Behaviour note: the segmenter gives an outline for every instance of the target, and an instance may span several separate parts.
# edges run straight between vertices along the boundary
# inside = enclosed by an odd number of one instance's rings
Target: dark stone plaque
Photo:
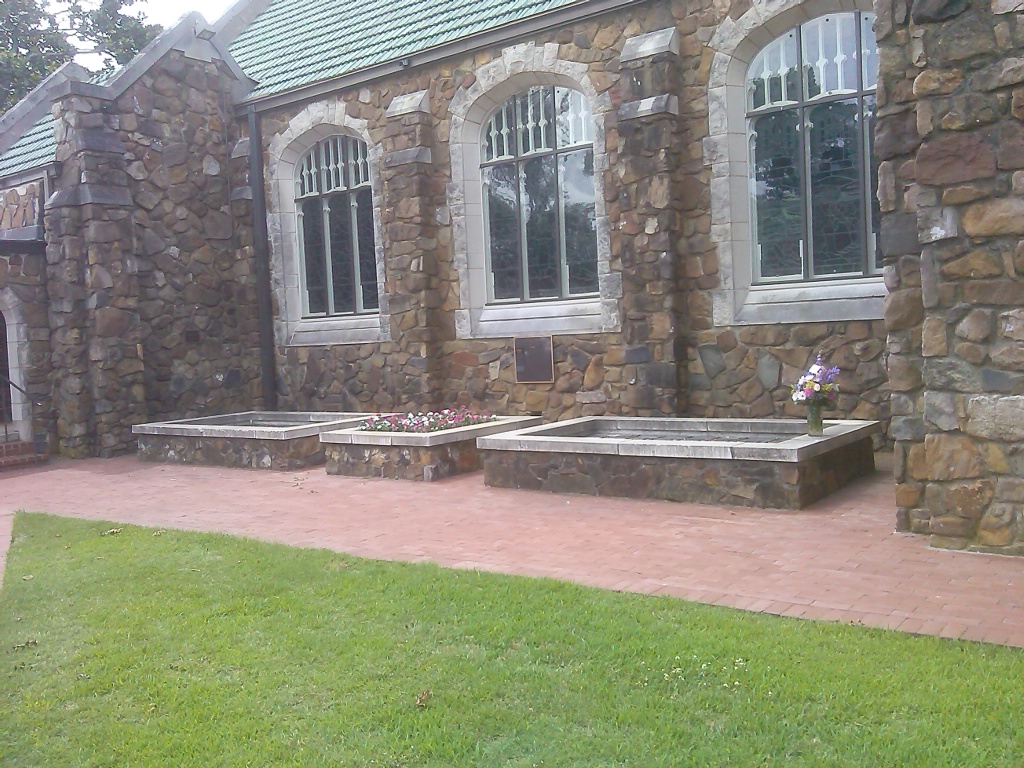
[[[553,344],[551,336],[523,337],[514,339],[514,349],[516,376],[517,383],[552,383],[554,379]]]

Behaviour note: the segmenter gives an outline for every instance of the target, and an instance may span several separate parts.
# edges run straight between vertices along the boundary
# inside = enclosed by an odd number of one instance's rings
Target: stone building
[[[11,378],[41,404],[33,409],[16,390],[11,417],[47,435],[66,456],[107,455],[131,449],[130,426],[141,421],[261,407],[371,411],[464,404],[505,414],[541,413],[550,420],[588,414],[799,417],[787,388],[819,351],[841,368],[839,414],[891,421],[900,526],[957,546],[1024,549],[1024,265],[1018,245],[1024,232],[1024,40],[1020,0],[643,0],[608,0],[421,3],[329,0],[243,0],[213,27],[191,14],[102,84],[72,64],[58,71],[0,120],[0,297]]]

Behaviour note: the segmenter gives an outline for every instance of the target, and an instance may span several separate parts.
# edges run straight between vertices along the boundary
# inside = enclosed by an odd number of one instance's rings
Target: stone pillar
[[[680,223],[679,184],[682,139],[677,96],[673,94],[677,84],[678,32],[674,27],[626,39],[620,58],[623,102],[617,112],[618,160],[612,170],[619,175],[621,223],[620,230],[622,281],[622,332],[626,346],[624,363],[635,365],[634,381],[624,394],[624,403],[640,415],[679,414],[686,412],[686,316],[682,286],[682,260],[678,248]]]
[[[109,103],[95,96],[71,95],[61,98],[54,108],[57,119],[57,159],[62,169],[46,211],[47,252],[54,395],[60,453],[71,457],[108,456],[135,449],[131,426],[146,420],[138,309],[138,290],[132,205],[124,159],[124,149],[106,112]]]
[[[899,529],[932,534],[934,544],[1024,553],[1024,282],[1024,44],[1024,29],[1013,4],[999,0],[971,4],[919,0],[910,7],[901,0],[877,2],[881,71],[876,152],[880,161],[878,195],[883,212],[882,246],[886,255],[888,363],[892,402]]]
[[[431,148],[433,141],[433,125],[427,90],[396,97],[387,109],[382,170],[384,204],[381,214],[387,258],[385,288],[391,320],[391,337],[407,361],[394,367],[389,374],[396,402],[408,403],[409,407],[426,409],[442,405],[443,372],[439,317],[441,306],[437,252],[437,209],[443,196],[443,185],[435,176]]]

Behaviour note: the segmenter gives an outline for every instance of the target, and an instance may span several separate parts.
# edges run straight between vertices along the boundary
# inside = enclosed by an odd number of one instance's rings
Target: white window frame
[[[610,227],[604,204],[604,175],[609,166],[605,149],[604,122],[613,105],[607,91],[599,93],[590,80],[587,64],[558,59],[558,44],[537,45],[529,43],[503,49],[500,56],[477,69],[474,84],[457,90],[450,105],[449,142],[453,175],[447,191],[453,236],[453,255],[459,278],[460,307],[455,314],[457,338],[488,338],[533,335],[615,332],[621,329],[619,302],[622,294],[621,273],[611,269]],[[534,86],[562,86],[582,93],[589,103],[594,125],[594,162],[599,290],[597,295],[523,302],[489,303],[489,271],[483,207],[483,190],[480,170],[482,130],[487,118],[512,96]]]
[[[518,145],[518,131],[515,127],[505,130],[505,141],[516,145],[515,153],[488,159],[482,151],[481,174],[488,168],[514,166],[518,178],[522,171],[522,166],[530,160],[539,157],[553,157],[556,167],[556,203],[559,228],[559,297],[531,297],[528,258],[524,245],[526,238],[526,226],[517,207],[519,235],[519,259],[521,266],[521,292],[526,295],[521,298],[495,298],[494,293],[494,275],[491,257],[490,217],[484,212],[485,247],[487,254],[488,304],[508,304],[532,301],[551,301],[599,296],[598,290],[573,294],[569,292],[569,260],[565,248],[565,231],[563,181],[557,171],[559,158],[589,149],[593,166],[593,117],[588,112],[584,118],[587,124],[583,132],[583,140],[564,147],[532,147],[525,152]],[[500,107],[489,115],[483,129],[485,134],[496,113],[507,108],[511,100],[516,115],[514,123],[518,126],[523,117],[520,112],[518,99],[535,88],[554,89],[558,86],[533,86],[514,95]],[[589,108],[585,98],[578,90],[568,89],[580,99]],[[558,116],[556,99],[552,118],[557,124]],[[517,191],[517,202],[522,205],[522,188]],[[596,209],[596,186],[593,191]],[[485,138],[481,138],[482,149],[486,142]],[[595,255],[596,251],[596,233],[595,229]],[[486,182],[481,182],[486,188]]]
[[[305,153],[299,167],[304,172],[308,161],[317,153],[315,176],[305,173],[301,174],[295,185],[297,228],[303,307],[303,318],[326,317],[344,317],[377,312],[377,307],[365,309],[362,287],[356,193],[361,190],[370,190],[368,163],[365,144],[351,136],[336,135],[319,141]],[[347,311],[338,311],[336,307],[337,298],[334,293],[332,238],[330,219],[331,206],[329,197],[343,193],[348,200],[353,287],[354,309]],[[325,311],[314,313],[310,311],[306,272],[307,266],[305,234],[303,230],[305,218],[300,204],[315,199],[319,204],[319,210],[325,274],[327,307]],[[366,164],[366,171],[357,171],[366,178],[354,184],[341,181],[327,189],[327,170],[319,166],[325,159],[324,151],[328,146],[340,151],[339,139],[351,148],[359,150],[355,163],[357,168],[361,162]],[[312,189],[304,192],[303,174],[314,184]],[[348,174],[354,172],[350,160]],[[379,307],[379,285],[377,303]]]
[[[7,352],[10,380],[21,389],[28,389],[25,377],[29,344],[28,329],[22,317],[20,302],[10,288],[5,288],[0,291],[0,311],[6,324],[7,336]],[[28,399],[16,387],[10,387],[12,404],[13,430],[18,432],[20,439],[30,441],[34,438],[31,420],[31,408]],[[0,386],[8,386],[5,381]]]
[[[280,309],[275,321],[275,335],[278,343],[287,346],[317,346],[390,341],[390,318],[385,287],[385,265],[381,220],[382,194],[380,184],[380,147],[371,141],[366,121],[347,115],[346,104],[339,99],[311,103],[291,119],[285,129],[270,140],[267,174],[271,192],[268,201],[268,232],[271,249],[272,286]],[[345,134],[366,144],[372,200],[379,310],[356,314],[307,317],[303,274],[304,264],[297,212],[295,177],[306,154],[323,139]]]
[[[736,19],[724,18],[708,44],[714,52],[709,79],[709,134],[704,140],[704,163],[711,168],[711,239],[718,248],[720,287],[712,292],[713,324],[719,326],[881,319],[886,290],[880,275],[780,284],[755,285],[754,275],[745,83],[748,64],[760,50],[797,25],[829,13],[848,11],[873,12],[871,0],[785,0],[776,3],[756,5]]]

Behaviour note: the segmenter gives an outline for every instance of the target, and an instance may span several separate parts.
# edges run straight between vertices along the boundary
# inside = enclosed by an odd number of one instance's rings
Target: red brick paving
[[[8,542],[13,512],[19,509],[145,525],[231,533],[298,546],[323,547],[371,558],[435,562],[445,566],[558,578],[615,590],[672,595],[691,600],[788,616],[846,622],[1024,647],[1024,559],[930,549],[925,538],[893,533],[894,505],[892,476],[884,469],[802,512],[782,512],[551,494],[484,487],[480,473],[432,483],[330,477],[322,469],[283,473],[139,463],[133,456],[106,460],[54,461],[44,467],[6,471],[0,477],[0,566]]]

